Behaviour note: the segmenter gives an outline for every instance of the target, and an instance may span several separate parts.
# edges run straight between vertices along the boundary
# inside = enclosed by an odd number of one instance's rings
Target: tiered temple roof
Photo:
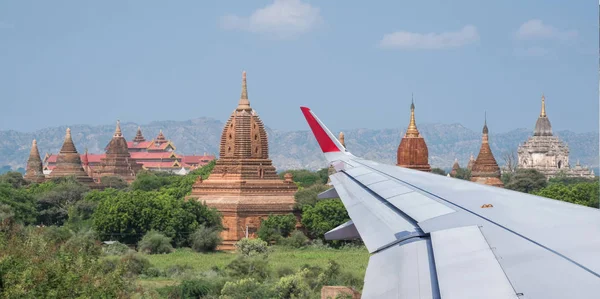
[[[32,142],[32,145],[29,157],[27,163],[25,176],[24,177],[26,181],[35,182],[39,183],[45,181],[45,176],[43,172],[43,166],[35,138]]]
[[[501,175],[500,169],[494,157],[489,144],[488,134],[487,119],[484,124],[480,151],[473,165],[471,172],[471,181],[487,185],[498,187],[503,187],[504,185],[500,179]]]
[[[122,134],[119,121],[117,121],[115,132],[107,147],[106,154],[101,160],[100,164],[97,170],[99,176],[119,176],[129,183],[135,180],[136,175],[142,168],[142,166],[132,159],[128,149],[127,142]]]
[[[204,180],[200,177],[193,186],[191,197],[203,202],[209,206],[217,208],[223,215],[223,224],[226,229],[222,232],[223,242],[221,249],[233,249],[233,244],[238,240],[244,237],[247,231],[250,237],[254,236],[260,224],[261,220],[271,214],[287,214],[293,212],[295,203],[294,194],[298,189],[289,175],[285,181],[279,178],[268,154],[268,144],[267,135],[263,124],[255,110],[250,105],[247,91],[246,72],[242,76],[242,90],[239,104],[233,112],[226,123],[221,136],[220,157],[208,179]]]
[[[410,122],[406,132],[399,145],[397,151],[397,165],[403,167],[429,172],[432,170],[428,162],[428,149],[424,139],[419,132],[416,125],[414,112],[415,108],[414,101],[411,104],[411,111]]]
[[[143,135],[141,129],[142,128],[138,126],[138,128],[136,134],[136,135],[132,141],[135,143],[138,143],[146,141],[146,140]]]
[[[51,178],[59,177],[74,176],[76,180],[82,183],[93,187],[96,185],[91,177],[87,174],[83,168],[81,159],[72,140],[70,128],[67,128],[64,142],[60,151],[57,157],[55,168],[52,171],[49,176]]]
[[[569,160],[569,149],[567,144],[562,141],[556,136],[553,135],[551,124],[546,113],[545,96],[542,94],[541,103],[541,111],[535,126],[533,136],[529,137],[527,141],[519,146],[518,151],[518,168],[527,169],[534,169],[542,173],[548,178],[554,177],[558,175],[564,175],[568,177],[579,177],[594,178],[595,176],[592,170],[581,166],[573,168],[570,167]]]

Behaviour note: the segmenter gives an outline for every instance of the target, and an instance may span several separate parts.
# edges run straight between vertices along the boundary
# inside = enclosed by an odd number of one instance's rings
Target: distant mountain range
[[[162,129],[165,136],[175,144],[177,153],[186,154],[196,154],[211,153],[217,155],[221,132],[224,125],[221,121],[209,118],[200,118],[186,121],[156,121],[142,126],[143,135],[150,141]],[[419,124],[419,130],[427,142],[431,167],[450,168],[457,157],[461,166],[465,166],[471,153],[477,155],[481,142],[481,133],[466,128],[459,124]],[[301,168],[316,169],[327,166],[310,131],[283,131],[267,128],[269,140],[270,156],[278,170],[297,169]],[[42,157],[47,153],[58,153],[64,138],[66,126],[42,129],[31,133],[12,131],[0,131],[0,167],[7,164],[14,169],[25,166],[30,149],[32,139],[36,138]],[[403,134],[403,129],[354,129],[344,130],[347,148],[354,154],[365,158],[387,163],[395,163],[397,147]],[[571,166],[579,159],[582,164],[598,168],[598,147],[599,141],[597,132],[579,133],[568,131],[559,131],[554,133],[569,145]],[[97,126],[77,125],[70,126],[77,149],[82,154],[86,147],[90,153],[101,153],[113,135],[115,124]],[[519,144],[524,142],[533,132],[529,129],[517,129],[506,133],[490,133],[490,141],[492,150],[499,164],[504,164],[502,157],[504,153],[516,151]],[[134,123],[121,123],[124,136],[130,141],[135,135],[138,125]]]

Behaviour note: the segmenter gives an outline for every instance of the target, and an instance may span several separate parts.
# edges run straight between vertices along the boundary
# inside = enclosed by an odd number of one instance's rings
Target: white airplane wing
[[[600,298],[600,210],[490,186],[390,165],[386,165],[356,157],[349,153],[309,108],[301,107],[302,111],[326,158],[338,171],[329,177],[334,188],[323,193],[320,198],[340,197],[352,220],[325,234],[327,239],[347,239],[360,237],[371,254],[364,281],[363,298],[439,298],[443,299],[494,298],[532,299],[571,298]]]

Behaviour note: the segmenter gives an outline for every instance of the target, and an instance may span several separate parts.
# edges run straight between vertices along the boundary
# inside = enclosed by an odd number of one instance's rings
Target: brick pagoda
[[[481,149],[472,167],[471,174],[471,181],[487,185],[498,187],[505,187],[500,179],[501,175],[500,169],[494,157],[489,144],[487,121],[484,122]]]
[[[70,128],[67,128],[64,142],[57,158],[56,166],[49,176],[51,178],[59,177],[74,176],[76,180],[91,187],[97,187],[93,180],[83,169],[81,159],[72,140]]]
[[[397,154],[397,166],[399,166],[427,172],[431,172],[431,168],[428,162],[428,149],[424,139],[419,132],[416,125],[414,112],[415,106],[413,101],[411,104],[411,113],[410,122],[406,132],[398,147]]]
[[[455,158],[455,160],[450,173],[449,173],[451,177],[456,177],[457,174],[460,168],[460,166],[458,162],[458,159]]]
[[[35,138],[32,143],[32,147],[30,153],[27,163],[24,179],[30,182],[34,182],[39,183],[43,182],[45,180],[45,176],[43,172],[43,166]]]
[[[247,231],[249,237],[254,237],[262,219],[271,214],[287,214],[293,212],[295,203],[294,194],[297,190],[297,186],[293,182],[290,174],[286,175],[286,180],[281,180],[277,175],[276,170],[268,156],[268,144],[267,135],[263,124],[255,110],[251,107],[248,98],[245,72],[243,72],[241,98],[238,105],[226,123],[222,133],[220,147],[220,157],[208,179],[203,180],[200,176],[195,183],[190,198],[194,198],[206,204],[219,210],[223,216],[223,224],[225,228],[222,234],[223,244],[218,248],[224,250],[234,250],[234,243],[244,237]]]
[[[101,158],[100,164],[96,171],[100,177],[105,176],[119,176],[129,183],[135,180],[137,173],[142,170],[142,166],[131,159],[131,156],[128,149],[128,145],[126,140],[122,134],[119,121],[117,121],[115,132],[107,147],[106,154],[103,158]],[[87,150],[86,152],[86,161],[87,159]]]

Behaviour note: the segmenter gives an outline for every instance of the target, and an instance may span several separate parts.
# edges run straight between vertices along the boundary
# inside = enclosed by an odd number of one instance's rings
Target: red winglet
[[[315,117],[312,113],[308,107],[300,107],[315,137],[321,148],[324,153],[333,152],[340,152],[340,150],[333,140],[330,137],[320,123]]]

